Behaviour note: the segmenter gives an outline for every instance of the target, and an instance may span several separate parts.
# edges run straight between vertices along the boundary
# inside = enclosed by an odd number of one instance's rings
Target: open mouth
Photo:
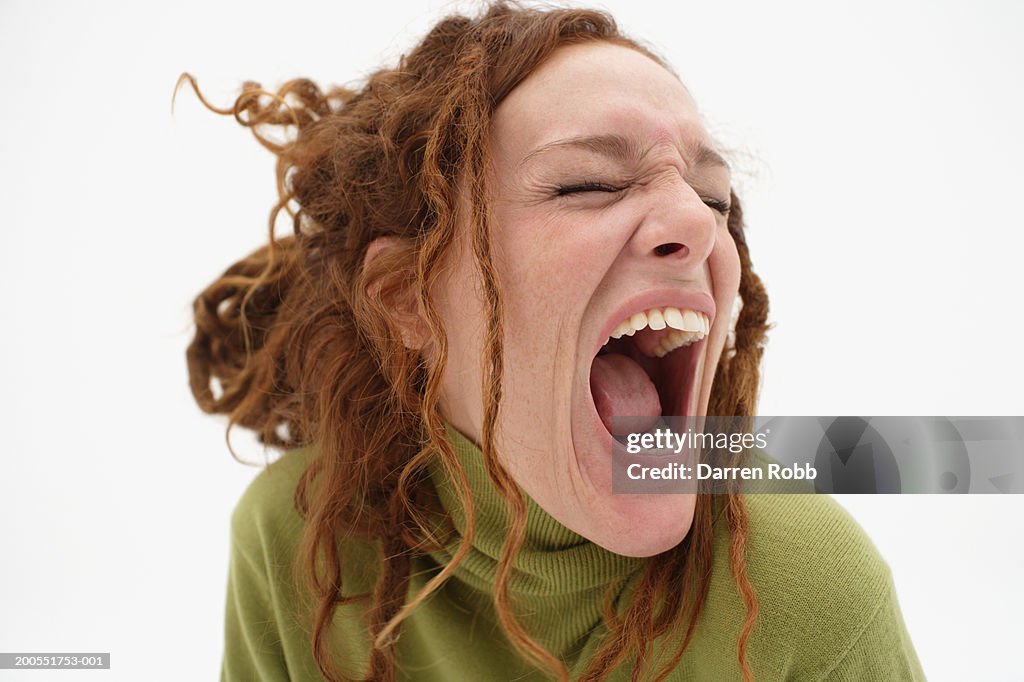
[[[594,404],[601,421],[613,437],[650,429],[663,417],[691,415],[696,409],[699,390],[697,375],[711,321],[705,312],[668,306],[652,308],[638,312],[619,322],[593,360],[591,368],[590,385]]]

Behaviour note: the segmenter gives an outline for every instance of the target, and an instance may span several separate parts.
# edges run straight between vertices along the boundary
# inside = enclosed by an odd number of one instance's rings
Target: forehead
[[[502,152],[525,159],[533,150],[561,139],[616,134],[631,137],[644,147],[669,144],[684,151],[712,146],[693,99],[680,81],[674,75],[645,55],[631,48],[608,43],[598,42],[561,47],[535,72],[508,95],[495,112],[492,124],[492,141]]]

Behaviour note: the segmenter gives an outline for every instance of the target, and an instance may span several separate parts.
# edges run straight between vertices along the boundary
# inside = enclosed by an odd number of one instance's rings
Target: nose
[[[653,257],[669,261],[678,266],[702,263],[708,259],[715,244],[716,216],[713,210],[707,206],[694,190],[683,178],[677,176],[651,189],[644,215],[632,238],[635,253],[644,257]]]

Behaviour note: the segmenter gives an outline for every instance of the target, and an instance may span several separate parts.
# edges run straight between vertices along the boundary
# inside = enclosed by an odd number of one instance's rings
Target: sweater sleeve
[[[260,529],[248,514],[244,504],[239,504],[232,517],[232,538],[227,591],[225,626],[225,640],[221,676],[222,682],[261,680],[266,681],[289,681],[289,676],[266,564],[261,554]]]

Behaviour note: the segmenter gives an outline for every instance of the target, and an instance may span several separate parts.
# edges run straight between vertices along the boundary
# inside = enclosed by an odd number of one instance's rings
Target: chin
[[[606,527],[594,529],[590,540],[601,547],[620,555],[642,558],[653,556],[668,551],[682,542],[691,528],[696,500],[696,494],[658,494],[654,495],[618,496],[626,498],[630,497],[647,498],[632,504],[624,500],[618,500],[615,505],[606,508],[605,513],[598,512],[594,514],[595,520],[611,515],[618,518],[609,518]]]
[[[574,443],[575,455],[590,494],[580,502],[579,522],[569,528],[605,549],[625,556],[646,557],[664,552],[676,546],[685,538],[691,528],[696,500],[696,493],[654,493],[628,494],[612,492],[612,447],[624,448],[608,434],[609,443],[596,447],[592,444]]]

